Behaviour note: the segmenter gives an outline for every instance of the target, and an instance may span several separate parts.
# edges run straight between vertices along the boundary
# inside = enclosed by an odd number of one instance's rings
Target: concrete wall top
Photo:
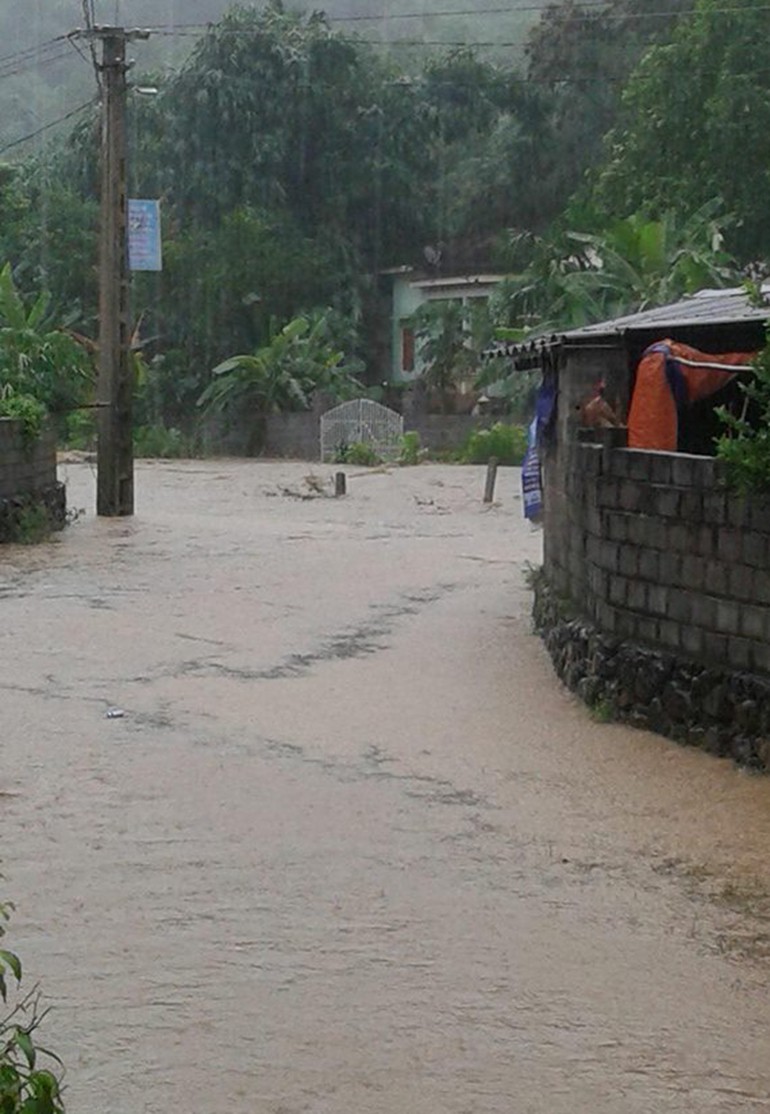
[[[29,444],[22,435],[22,423],[14,419],[0,418],[0,499],[11,499],[15,497],[40,491],[56,483],[56,447],[54,433],[48,429],[39,439]]]

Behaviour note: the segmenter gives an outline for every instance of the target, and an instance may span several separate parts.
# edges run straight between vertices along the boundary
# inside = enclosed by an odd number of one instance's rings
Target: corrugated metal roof
[[[770,319],[770,282],[762,285],[762,291],[769,305],[763,308],[752,305],[744,287],[703,290],[678,302],[568,331],[562,334],[562,339],[568,342],[652,329],[663,332],[685,326],[753,322],[761,322]]]

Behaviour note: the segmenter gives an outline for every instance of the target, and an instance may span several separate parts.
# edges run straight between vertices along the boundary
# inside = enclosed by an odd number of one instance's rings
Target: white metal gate
[[[321,461],[337,459],[352,445],[361,443],[371,447],[376,454],[383,459],[393,459],[399,454],[403,432],[403,417],[395,411],[368,399],[357,399],[342,404],[324,413],[320,419]]]

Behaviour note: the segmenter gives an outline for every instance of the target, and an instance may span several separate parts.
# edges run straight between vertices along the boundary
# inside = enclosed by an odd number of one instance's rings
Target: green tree
[[[442,409],[447,412],[453,407],[458,389],[472,379],[480,363],[480,353],[489,342],[492,334],[486,301],[478,299],[466,304],[457,299],[444,299],[426,303],[417,310],[412,319],[417,339],[418,358],[423,369],[421,379],[428,391],[434,393]]]
[[[524,326],[540,331],[577,326],[675,301],[704,287],[733,285],[737,279],[736,263],[721,248],[722,235],[714,204],[709,204],[680,224],[671,213],[653,221],[638,213],[609,223],[601,232],[564,231],[545,238],[518,236],[531,253],[523,273],[502,285],[493,302],[497,325]]]
[[[755,359],[751,377],[739,384],[744,396],[744,405],[739,415],[724,407],[719,408],[717,412],[724,426],[724,432],[716,442],[716,455],[724,462],[729,483],[742,492],[756,491],[765,492],[770,491],[770,334],[767,344]]]
[[[719,0],[698,0],[693,15],[674,29],[670,43],[654,46],[643,58],[624,92],[622,115],[608,142],[609,158],[597,180],[593,196],[607,213],[640,209],[655,217],[670,211],[679,219],[718,197],[725,211],[736,217],[728,235],[731,247],[743,260],[770,252],[770,214],[766,202],[770,174],[766,156],[766,138],[770,129],[770,76],[765,57],[765,45],[770,29],[770,10],[762,0],[739,0],[727,6]]]
[[[538,188],[551,200],[553,217],[564,208],[570,196],[581,187],[585,173],[602,161],[606,134],[617,120],[622,93],[629,75],[651,44],[667,40],[681,15],[691,9],[695,0],[667,0],[663,10],[650,14],[649,0],[608,0],[606,6],[589,8],[576,0],[563,0],[548,5],[531,31],[526,46],[527,76],[541,91],[545,104],[542,128],[538,131],[539,143]],[[625,207],[621,211],[629,212],[637,206]]]
[[[85,349],[68,333],[54,326],[49,314],[50,298],[45,291],[37,297],[31,307],[27,307],[16,289],[10,265],[6,264],[0,272],[0,387],[17,395],[30,395],[45,406],[49,413],[56,415],[65,413],[83,402],[91,380],[92,366]]]
[[[263,441],[265,419],[271,413],[309,408],[315,392],[324,392],[338,399],[353,397],[362,390],[354,374],[356,370],[345,363],[343,351],[334,345],[334,323],[326,312],[296,317],[283,327],[274,331],[269,340],[254,353],[232,356],[213,369],[211,381],[201,395],[198,403],[205,411],[233,415],[249,412],[253,415],[255,436],[253,448],[259,447]]]

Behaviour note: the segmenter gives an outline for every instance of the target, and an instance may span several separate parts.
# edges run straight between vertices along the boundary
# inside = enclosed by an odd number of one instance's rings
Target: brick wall
[[[550,584],[601,631],[729,670],[770,673],[770,498],[741,498],[726,489],[718,462],[711,458],[614,448],[572,440],[546,469],[547,504],[545,573]]]
[[[0,500],[11,499],[24,495],[38,493],[56,484],[56,447],[53,431],[47,431],[41,438],[29,445],[25,443],[21,435],[21,422],[6,418],[0,418]]]

